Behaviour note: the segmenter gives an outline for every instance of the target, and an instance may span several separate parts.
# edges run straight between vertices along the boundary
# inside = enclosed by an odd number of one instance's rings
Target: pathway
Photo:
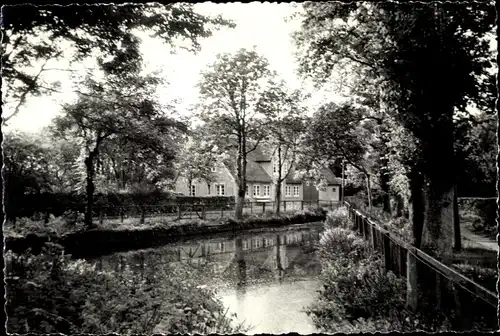
[[[493,239],[479,235],[473,232],[464,225],[461,225],[461,237],[468,241],[467,243],[472,247],[481,247],[490,250],[498,252],[499,248],[497,242]]]

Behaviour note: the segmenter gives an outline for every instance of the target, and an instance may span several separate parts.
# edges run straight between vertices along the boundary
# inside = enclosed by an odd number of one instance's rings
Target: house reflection
[[[267,282],[271,281],[281,283],[288,278],[317,275],[320,271],[319,264],[314,256],[314,243],[319,240],[319,233],[323,227],[306,227],[280,230],[276,229],[271,232],[251,233],[242,234],[236,237],[225,237],[210,239],[205,239],[181,244],[169,245],[151,249],[117,254],[103,257],[95,263],[105,268],[107,264],[110,269],[121,270],[126,265],[141,272],[154,272],[163,264],[188,264],[205,272],[206,278],[202,280],[210,283],[215,277],[231,286],[235,286],[240,295],[244,295],[245,287],[253,283],[262,281]]]

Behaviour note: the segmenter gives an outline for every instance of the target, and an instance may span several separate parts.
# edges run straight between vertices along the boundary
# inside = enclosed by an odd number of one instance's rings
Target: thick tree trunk
[[[418,248],[420,248],[422,239],[422,235],[424,223],[424,217],[425,207],[423,190],[424,186],[422,175],[420,175],[417,171],[413,171],[409,173],[410,195],[410,206],[409,210],[412,229],[413,239],[413,245]]]
[[[429,251],[435,252],[440,256],[446,256],[452,254],[453,228],[453,187],[450,187],[446,192],[436,191],[434,186],[429,183],[427,190],[427,203],[424,221],[425,221],[422,239],[422,247],[425,247]]]

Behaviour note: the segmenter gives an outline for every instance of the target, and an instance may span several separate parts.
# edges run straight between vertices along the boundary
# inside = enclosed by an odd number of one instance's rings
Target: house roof
[[[330,169],[324,168],[326,169],[322,169],[321,173],[326,180],[329,186],[330,185],[341,185],[341,183],[338,179],[333,173]]]
[[[259,163],[251,161],[247,161],[247,171],[246,178],[248,182],[266,182],[271,183],[272,179]]]
[[[256,149],[251,152],[247,154],[247,159],[248,161],[261,162],[269,162],[271,161],[271,157],[263,152],[263,148],[260,146],[259,145]]]

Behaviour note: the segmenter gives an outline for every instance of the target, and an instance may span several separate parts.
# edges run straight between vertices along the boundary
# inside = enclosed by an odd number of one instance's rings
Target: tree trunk
[[[410,219],[412,228],[413,240],[413,245],[418,248],[420,248],[422,239],[422,235],[424,223],[424,215],[425,207],[423,191],[423,187],[424,187],[422,175],[418,174],[420,173],[415,170],[411,171],[409,175],[410,193]]]
[[[278,174],[276,182],[275,199],[276,204],[275,207],[275,212],[278,216],[280,213],[281,191],[282,181],[282,175],[281,177],[282,172],[281,151],[281,146],[279,143],[278,148]]]
[[[372,208],[372,197],[371,186],[370,175],[367,173],[365,173],[366,181],[367,194],[368,202],[368,207],[370,211]]]
[[[454,238],[454,247],[455,251],[461,251],[461,234],[460,221],[458,203],[457,190],[457,186],[455,183],[453,191],[453,216]]]
[[[422,238],[422,247],[425,247],[429,251],[436,252],[438,256],[446,256],[452,254],[453,228],[453,187],[451,187],[445,192],[441,192],[434,190],[437,189],[430,182],[427,188],[427,195],[426,199],[427,203],[424,220],[424,228]]]
[[[276,183],[275,188],[275,212],[278,216],[280,213],[280,208],[281,198],[282,190],[281,192],[282,182],[278,180]]]
[[[243,208],[245,199],[246,177],[246,140],[243,135],[239,140],[237,174],[237,195],[235,207],[235,219],[243,219]]]
[[[85,159],[86,173],[86,208],[84,220],[86,225],[89,229],[93,227],[92,216],[93,211],[94,193],[95,190],[94,179],[95,172],[94,167],[94,160],[97,155],[97,148],[90,152],[88,157]]]
[[[380,181],[381,187],[383,194],[383,211],[388,213],[390,214],[392,213],[390,196],[389,177],[386,173],[382,172],[380,176]]]

